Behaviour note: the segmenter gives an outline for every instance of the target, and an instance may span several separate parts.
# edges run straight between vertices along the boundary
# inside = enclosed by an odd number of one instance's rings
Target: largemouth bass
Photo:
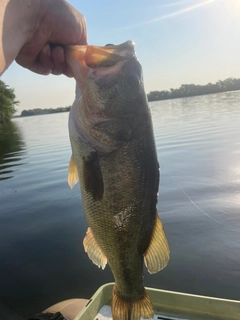
[[[85,250],[92,262],[103,269],[108,261],[115,279],[115,284],[112,296],[112,315],[114,320],[135,320],[152,318],[154,314],[151,302],[143,286],[143,261],[149,272],[154,273],[165,267],[169,259],[169,247],[163,228],[156,209],[159,181],[159,166],[156,151],[151,118],[143,83],[142,68],[136,57],[133,43],[129,41],[118,46],[110,45],[104,47],[90,46],[69,46],[66,50],[67,62],[77,82],[76,98],[70,111],[69,120],[69,131],[72,150],[72,157],[70,161],[68,181],[71,187],[80,179],[82,199],[85,216],[89,227],[83,242]]]

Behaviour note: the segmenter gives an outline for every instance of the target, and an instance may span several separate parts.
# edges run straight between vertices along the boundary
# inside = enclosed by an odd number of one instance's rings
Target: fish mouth
[[[74,45],[66,46],[65,49],[67,63],[71,70],[81,89],[83,89],[85,85],[85,78],[92,78],[96,81],[107,75],[111,75],[111,78],[114,78],[122,68],[125,63],[130,59],[136,56],[135,52],[134,43],[130,40],[118,45],[97,46],[87,45],[82,46]]]
[[[87,67],[92,68],[110,67],[121,61],[130,59],[136,55],[135,52],[134,43],[130,40],[118,45],[96,46],[89,45],[79,46],[75,45],[67,46],[65,50],[66,50],[67,61],[69,61],[71,66],[71,56]]]

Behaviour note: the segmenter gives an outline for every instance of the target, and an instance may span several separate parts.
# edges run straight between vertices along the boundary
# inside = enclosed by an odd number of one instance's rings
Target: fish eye
[[[129,87],[133,89],[137,89],[139,87],[139,83],[140,83],[139,79],[136,75],[130,74],[127,78],[127,83]]]

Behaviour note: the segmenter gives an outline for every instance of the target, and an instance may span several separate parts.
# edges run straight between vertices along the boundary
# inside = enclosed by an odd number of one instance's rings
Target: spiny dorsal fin
[[[149,273],[155,273],[159,271],[164,268],[167,264],[169,260],[170,256],[170,252],[167,239],[164,230],[163,226],[160,220],[157,211],[156,216],[156,218],[150,243],[148,247],[148,248],[144,254],[144,261]]]
[[[68,183],[71,189],[73,188],[76,183],[78,183],[79,180],[77,168],[76,164],[73,158],[73,156],[72,155],[69,163],[68,172]]]
[[[92,232],[91,228],[88,228],[86,234],[86,235],[83,241],[84,248],[88,255],[88,256],[92,261],[95,264],[100,268],[104,269],[107,263],[107,259],[105,255],[102,251],[95,238]]]

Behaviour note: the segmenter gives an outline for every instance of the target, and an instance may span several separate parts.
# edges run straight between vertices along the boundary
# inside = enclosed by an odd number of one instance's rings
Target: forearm
[[[23,45],[27,42],[28,39],[37,29],[41,19],[41,15],[43,16],[48,5],[48,0],[1,0],[0,3],[0,69],[0,76],[15,59]]]

